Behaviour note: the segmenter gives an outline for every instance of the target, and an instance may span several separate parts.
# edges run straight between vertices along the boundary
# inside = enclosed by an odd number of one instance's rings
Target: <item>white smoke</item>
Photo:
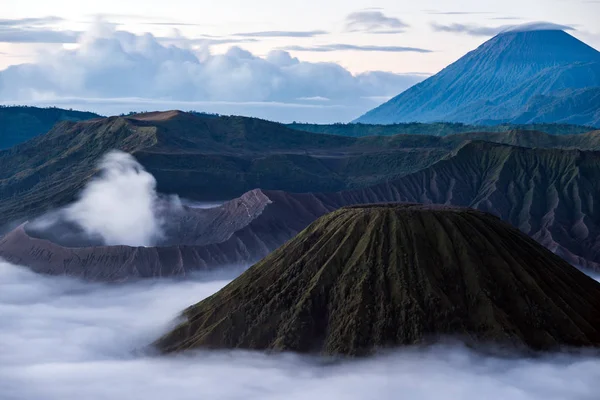
[[[150,246],[156,243],[163,235],[161,219],[156,211],[158,197],[156,191],[156,179],[149,173],[129,154],[118,151],[111,151],[104,156],[99,165],[100,175],[89,182],[82,192],[78,201],[65,209],[64,215],[68,221],[77,223],[88,235],[101,237],[106,245]]]
[[[39,276],[26,269],[0,262],[0,400],[75,400],[142,399],[146,400],[244,399],[390,399],[534,400],[594,400],[598,398],[597,382],[600,378],[600,359],[591,355],[552,354],[537,358],[499,358],[475,353],[460,346],[439,346],[426,349],[406,349],[391,354],[363,360],[325,364],[317,359],[288,354],[278,355],[239,351],[203,352],[177,357],[149,357],[137,351],[165,332],[173,318],[185,307],[211,294],[226,284],[231,277],[214,280],[200,279],[184,281],[162,280],[115,286],[88,284],[64,277]]]

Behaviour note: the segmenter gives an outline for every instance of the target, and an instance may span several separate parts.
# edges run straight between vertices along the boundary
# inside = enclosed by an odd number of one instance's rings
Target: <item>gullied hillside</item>
[[[600,173],[600,153],[579,150],[533,149],[483,142],[469,142],[445,159],[427,168],[392,181],[362,189],[328,193],[295,193],[259,190],[270,201],[259,217],[250,224],[260,238],[280,245],[320,216],[347,205],[388,202],[413,202],[471,207],[492,213],[529,235],[549,249],[575,265],[600,270],[600,216],[599,212],[600,184],[596,178]],[[281,233],[278,238],[273,237],[275,232]]]
[[[61,109],[59,108],[43,108],[20,106],[0,106],[0,149],[5,149],[26,141],[47,132],[57,123],[63,121],[79,121],[101,117],[95,113]]]
[[[504,122],[513,123],[538,123],[557,122],[594,125],[600,104],[583,101],[594,97],[589,94],[581,94],[588,90],[596,91],[600,86],[600,52],[562,31],[556,30],[534,30],[530,31],[515,31],[499,34],[432,77],[416,85],[356,120],[363,123],[382,124],[405,122],[459,122],[475,124]],[[551,99],[545,104],[544,98]]]
[[[600,346],[600,285],[514,228],[490,215],[472,210],[422,205],[375,205],[340,209],[318,220],[292,240],[247,271],[219,292],[184,311],[182,323],[154,344],[163,352],[175,352],[197,348],[237,348],[353,355],[365,355],[382,348],[423,343],[441,336],[455,336],[470,343],[492,342],[536,349],[546,349],[564,346]]]
[[[576,150],[532,149],[482,142],[472,142],[465,145],[447,159],[421,171],[403,177],[397,180],[363,189],[316,196],[318,202],[332,209],[345,205],[378,202],[411,202],[445,204],[470,207],[493,213],[529,235],[551,250],[573,263],[593,268],[600,268],[600,183],[596,177],[600,176],[600,153]]]

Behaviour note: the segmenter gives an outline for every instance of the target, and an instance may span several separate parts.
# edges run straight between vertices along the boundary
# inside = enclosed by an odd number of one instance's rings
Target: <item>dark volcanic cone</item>
[[[184,311],[184,322],[155,343],[162,352],[173,352],[194,348],[228,348],[267,349],[354,355],[368,354],[377,348],[420,343],[442,336],[456,336],[470,342],[490,342],[537,349],[546,349],[562,346],[600,346],[600,284],[567,263],[518,230],[489,214],[469,209],[404,204],[346,207],[322,217],[293,239],[250,269],[219,292]]]

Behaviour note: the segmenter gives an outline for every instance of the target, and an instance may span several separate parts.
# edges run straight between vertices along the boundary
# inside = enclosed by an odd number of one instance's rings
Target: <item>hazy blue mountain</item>
[[[52,107],[48,108],[44,108],[24,106],[0,106],[0,149],[6,149],[49,131],[57,122],[64,121],[78,121],[87,120],[101,117],[94,113],[81,111],[69,110]]]
[[[562,122],[598,126],[600,79],[600,52],[563,31],[557,30],[507,32],[498,35],[432,77],[416,85],[361,117],[356,122],[379,124],[407,122],[433,122],[437,121],[460,122],[473,124]]]

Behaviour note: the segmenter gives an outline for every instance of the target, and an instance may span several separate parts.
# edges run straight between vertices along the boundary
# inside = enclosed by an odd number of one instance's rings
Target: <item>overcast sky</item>
[[[148,100],[228,102],[273,102],[289,104],[290,99],[281,95],[282,87],[294,86],[294,100],[308,101],[330,101],[336,95],[349,99],[355,95],[354,108],[336,101],[328,103],[329,107],[345,107],[345,111],[326,113],[343,119],[347,115],[360,113],[444,67],[487,40],[507,26],[536,21],[543,21],[573,27],[569,33],[600,49],[600,29],[596,18],[600,13],[600,1],[588,0],[458,0],[454,1],[432,0],[409,1],[399,0],[307,0],[303,1],[257,0],[250,2],[239,0],[91,0],[85,1],[63,0],[0,0],[0,71],[11,65],[26,63],[46,64],[34,72],[22,70],[9,75],[12,86],[20,84],[26,71],[28,87],[15,94],[15,87],[3,88],[0,75],[0,98],[4,101],[53,101],[57,98],[94,98],[118,98],[133,102],[142,97]],[[146,65],[151,58],[164,72],[165,62],[172,63],[171,55],[158,61],[145,50],[176,46],[190,54],[178,53],[179,60],[190,61],[191,53],[203,63],[203,57],[225,55],[231,47],[236,47],[230,58],[248,60],[248,55],[263,60],[275,50],[280,70],[283,50],[303,65],[291,77],[288,70],[279,84],[279,95],[234,96],[222,87],[234,87],[235,80],[220,84],[217,96],[214,88],[203,94],[145,93],[89,90],[90,75],[80,79],[76,89],[68,76],[50,77],[50,70],[55,74],[71,51],[79,51],[79,61],[85,54],[86,60],[75,77],[81,77],[89,67],[91,54],[96,67],[105,61],[100,55],[108,56],[108,47],[114,52],[123,50],[128,58],[137,57],[115,32],[127,31],[137,37],[146,33],[153,35],[140,41],[127,40],[136,50],[144,46]],[[298,82],[298,75],[308,78],[307,68],[314,74],[317,68],[321,85],[333,80],[337,86],[323,93],[296,89],[307,84]],[[333,63],[355,77],[363,73],[362,79],[328,78],[316,63]],[[245,74],[254,82],[258,75],[276,76],[261,66],[259,74],[255,63],[227,72],[238,77]],[[113,38],[115,43],[99,50],[98,39]],[[382,71],[402,75],[366,75],[369,71]],[[114,87],[117,82],[113,70],[99,75],[109,75]],[[193,83],[187,82],[182,86],[193,87]],[[257,90],[246,85],[245,90]]]

